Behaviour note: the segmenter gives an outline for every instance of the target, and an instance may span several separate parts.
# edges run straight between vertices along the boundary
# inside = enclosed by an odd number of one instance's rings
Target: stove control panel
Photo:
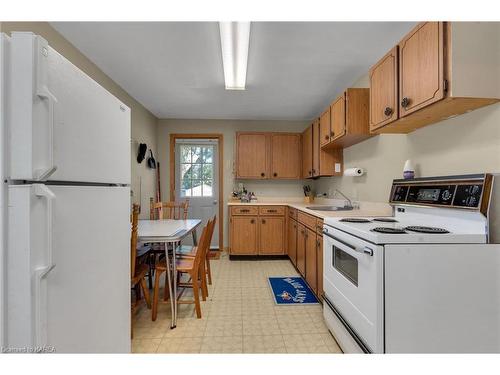
[[[488,174],[477,175],[455,176],[448,177],[420,178],[409,180],[394,180],[391,191],[390,199],[390,203],[397,204],[403,204],[424,205],[442,207],[464,208],[485,211],[488,203],[484,200],[489,200],[492,183],[492,176]]]

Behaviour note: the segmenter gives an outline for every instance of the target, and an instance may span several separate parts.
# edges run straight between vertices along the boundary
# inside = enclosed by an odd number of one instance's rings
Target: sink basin
[[[319,206],[307,206],[306,208],[311,210],[320,211],[348,211],[353,209],[353,207],[349,207],[329,206],[321,206],[317,205]]]

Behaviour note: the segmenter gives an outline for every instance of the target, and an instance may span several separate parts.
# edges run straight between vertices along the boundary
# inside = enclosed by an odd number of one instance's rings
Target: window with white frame
[[[213,197],[214,160],[214,145],[198,145],[180,144],[180,189],[181,197]]]

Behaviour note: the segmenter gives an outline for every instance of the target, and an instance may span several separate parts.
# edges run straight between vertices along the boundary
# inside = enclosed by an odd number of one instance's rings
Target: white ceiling
[[[252,22],[246,91],[225,91],[224,86],[218,22],[52,22],[52,26],[64,36],[132,96],[160,118],[219,119],[259,119],[308,120],[319,115],[320,111],[342,90],[363,74],[413,27],[415,23],[365,22]]]

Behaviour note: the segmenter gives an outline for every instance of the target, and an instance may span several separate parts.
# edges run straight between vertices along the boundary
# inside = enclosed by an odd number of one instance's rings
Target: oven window
[[[358,286],[358,260],[344,251],[337,247],[333,245],[333,267],[337,270],[356,286]]]

